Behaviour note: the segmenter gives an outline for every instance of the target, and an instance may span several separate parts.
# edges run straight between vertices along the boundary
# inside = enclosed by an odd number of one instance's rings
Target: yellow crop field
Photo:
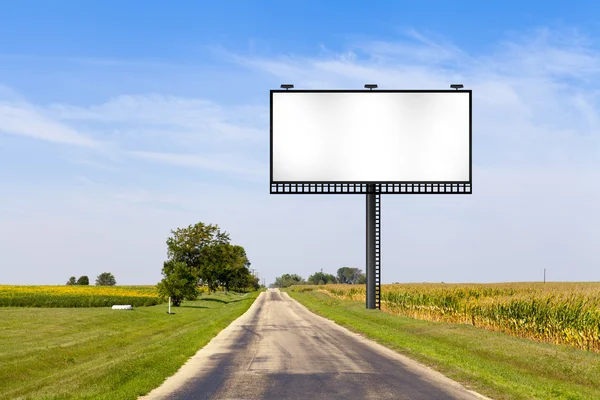
[[[525,338],[559,344],[565,344],[600,353],[600,283],[554,283],[455,284],[401,284],[381,285],[381,307],[384,312],[426,320],[468,324],[486,329],[499,331]],[[366,301],[366,289],[364,285],[341,285],[323,285],[314,288],[341,299]],[[296,286],[295,290],[303,290],[301,286]]]
[[[133,306],[147,306],[159,304],[164,302],[158,296],[155,286],[89,286],[85,285],[41,286],[24,286],[0,285],[0,306],[9,307],[107,307],[117,304],[129,304]]]

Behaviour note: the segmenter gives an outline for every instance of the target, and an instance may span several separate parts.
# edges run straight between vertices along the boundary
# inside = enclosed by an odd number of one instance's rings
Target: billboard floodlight
[[[376,84],[365,84],[365,86],[363,87],[367,88],[371,90],[378,87],[378,85]]]
[[[282,83],[281,88],[285,88],[287,90],[291,88],[294,88],[294,85],[292,84],[283,84]]]
[[[450,87],[457,90],[462,88],[465,86],[462,84],[451,84]]]

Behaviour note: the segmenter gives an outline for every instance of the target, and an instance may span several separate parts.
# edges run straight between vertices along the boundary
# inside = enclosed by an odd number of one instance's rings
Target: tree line
[[[271,286],[282,288],[288,287],[293,285],[306,284],[310,284],[317,285],[337,283],[348,284],[366,284],[366,277],[361,269],[350,267],[342,267],[337,270],[337,275],[325,273],[321,271],[313,273],[306,281],[299,275],[295,274],[284,274],[280,277],[276,277],[274,284]]]
[[[260,287],[258,280],[249,270],[251,264],[243,247],[231,244],[229,234],[221,231],[218,225],[199,223],[184,228],[179,228],[171,231],[172,236],[167,239],[167,253],[168,259],[163,264],[162,272],[163,278],[157,285],[159,295],[164,298],[170,297],[173,305],[179,306],[184,299],[193,300],[199,296],[198,286],[206,286],[209,292],[213,292],[221,288],[226,291],[233,290],[237,291],[256,290]]]
[[[163,278],[157,285],[157,290],[160,297],[164,299],[170,296],[173,306],[179,306],[183,300],[195,300],[199,294],[198,286],[206,286],[209,292],[214,292],[221,288],[226,291],[232,290],[237,291],[256,290],[260,288],[259,280],[251,273],[249,268],[251,264],[243,247],[238,245],[232,245],[229,234],[221,231],[218,225],[199,223],[171,231],[171,235],[167,240],[167,260],[163,263],[162,272]],[[115,285],[116,281],[112,273],[101,273],[96,280],[96,285]],[[89,285],[89,279],[86,275],[78,279],[71,277],[66,285]]]
[[[100,286],[112,286],[116,285],[116,280],[113,274],[109,272],[104,272],[97,276],[95,285]],[[67,285],[89,285],[89,277],[84,275],[78,278],[77,280],[75,276],[70,277],[66,284]]]

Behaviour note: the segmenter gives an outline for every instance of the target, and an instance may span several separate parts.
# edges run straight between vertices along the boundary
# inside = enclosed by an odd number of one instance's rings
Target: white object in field
[[[134,310],[133,309],[131,305],[114,305],[113,304],[112,309],[115,309],[130,310]]]
[[[169,301],[168,312],[170,315],[171,311],[171,297],[169,297]]]

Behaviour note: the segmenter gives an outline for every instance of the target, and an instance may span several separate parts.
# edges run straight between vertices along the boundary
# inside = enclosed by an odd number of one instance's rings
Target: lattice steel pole
[[[375,185],[368,185],[366,197],[366,290],[366,309],[376,309],[376,202]]]

